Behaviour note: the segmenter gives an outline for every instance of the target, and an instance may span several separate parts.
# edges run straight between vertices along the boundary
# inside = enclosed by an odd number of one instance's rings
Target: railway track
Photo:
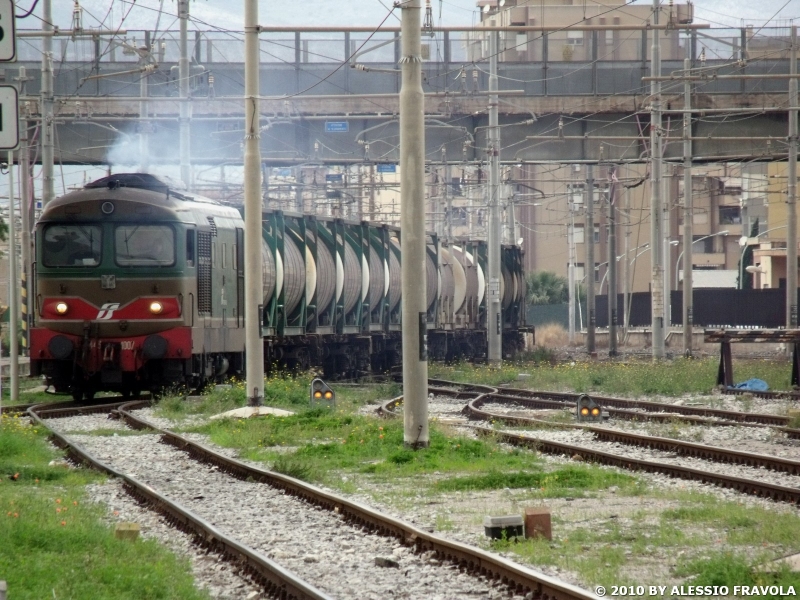
[[[445,539],[359,504],[287,476],[246,464],[219,453],[175,432],[158,428],[134,411],[148,405],[146,400],[88,407],[72,406],[51,407],[47,405],[31,407],[28,412],[33,419],[47,428],[49,419],[108,413],[116,415],[132,428],[155,431],[162,446],[167,443],[178,454],[199,461],[221,475],[298,500],[309,510],[321,510],[350,525],[371,534],[379,534],[420,554],[431,554],[456,575],[460,572],[482,576],[508,590],[504,593],[534,598],[583,600],[594,597],[587,592],[478,549]],[[140,477],[131,475],[121,468],[95,456],[68,435],[50,428],[55,442],[67,450],[72,459],[120,478],[129,494],[152,507],[177,527],[192,534],[199,544],[223,555],[244,571],[272,597],[289,598],[331,598],[337,595],[316,585],[215,525],[209,517],[200,515]],[[121,436],[117,439],[135,437],[136,446],[151,443],[139,436]]]
[[[486,386],[465,386],[459,391],[453,391],[459,384],[431,379],[431,392],[438,395],[448,395],[464,400],[463,413],[472,419],[502,423],[519,427],[546,427],[577,430],[590,433],[600,441],[641,447],[678,456],[769,470],[793,476],[800,475],[800,461],[660,437],[639,434],[588,425],[560,423],[488,410],[486,404],[517,405],[530,409],[563,408],[576,400],[577,394],[537,392]],[[480,435],[491,435],[505,443],[530,447],[545,453],[568,456],[579,460],[603,464],[631,470],[665,474],[672,477],[701,482],[777,501],[800,504],[800,487],[792,487],[688,467],[673,463],[640,459],[574,444],[545,439],[527,434],[474,426],[474,431]],[[688,409],[687,414],[693,419],[703,419],[705,425],[738,425],[765,426],[747,420],[748,413],[711,410],[704,414],[705,409],[692,407],[675,407]],[[656,410],[668,409],[669,405],[592,396],[605,407],[611,404]],[[382,415],[395,415],[402,402],[402,397],[385,402],[379,409]],[[721,413],[728,417],[724,422],[708,420],[708,416],[719,417]],[[770,422],[771,415],[755,415],[755,419]],[[555,397],[558,401],[537,398],[536,396]]]

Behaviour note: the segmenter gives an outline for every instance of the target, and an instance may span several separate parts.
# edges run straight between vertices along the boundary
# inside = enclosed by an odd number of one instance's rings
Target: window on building
[[[584,45],[584,31],[575,31],[567,30],[567,44],[572,45]]]
[[[594,229],[594,243],[599,244],[600,242],[600,226],[595,224]]]
[[[741,224],[741,211],[740,207],[733,206],[733,207],[726,206],[719,208],[719,224],[724,225],[736,225]]]
[[[574,225],[574,244],[581,244],[585,243],[584,225]]]
[[[693,253],[713,253],[713,238],[705,236],[695,236],[693,240],[692,247]]]

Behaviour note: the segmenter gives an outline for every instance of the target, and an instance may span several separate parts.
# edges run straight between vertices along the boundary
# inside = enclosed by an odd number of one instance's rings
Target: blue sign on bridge
[[[396,164],[377,164],[377,172],[382,173],[396,173]]]
[[[341,132],[349,132],[349,122],[345,121],[326,121],[325,126],[325,131],[330,133]]]

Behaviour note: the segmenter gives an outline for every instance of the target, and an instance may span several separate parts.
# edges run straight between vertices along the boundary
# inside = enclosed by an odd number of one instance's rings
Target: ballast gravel
[[[339,515],[310,505],[267,485],[237,480],[212,467],[195,462],[181,451],[160,442],[156,434],[103,436],[75,434],[70,437],[97,458],[117,469],[141,480],[210,522],[243,543],[259,551],[320,589],[338,598],[358,598],[366,600],[390,598],[419,598],[443,600],[469,598],[524,598],[510,595],[505,587],[462,572],[448,563],[439,562],[432,554],[418,554],[395,539],[378,535],[352,526]],[[76,417],[60,421],[64,430],[90,430],[90,422],[82,422],[89,417]],[[376,566],[376,559],[387,558],[397,564],[397,568]]]

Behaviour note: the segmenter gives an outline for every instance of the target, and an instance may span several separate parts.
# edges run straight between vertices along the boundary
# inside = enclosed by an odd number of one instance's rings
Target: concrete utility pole
[[[616,232],[617,214],[616,200],[617,184],[616,167],[610,167],[608,172],[609,186],[608,194],[609,202],[609,240],[608,263],[609,285],[608,289],[609,309],[609,356],[617,356],[618,337],[617,330],[618,321],[617,298],[617,249]]]
[[[661,170],[662,166],[661,111],[661,82],[656,80],[651,82],[651,243],[651,255],[652,277],[651,285],[652,311],[652,354],[654,359],[662,359],[665,354],[664,321],[664,275],[662,251],[662,205],[661,191],[662,181]],[[653,39],[651,55],[651,70],[653,77],[661,77],[660,44],[658,29],[652,30]],[[653,22],[657,26],[659,22],[660,0],[653,0]]]
[[[498,32],[490,32],[489,37],[490,70],[489,85],[489,128],[488,132],[490,168],[489,195],[489,211],[487,243],[488,247],[489,303],[487,317],[488,359],[489,365],[500,366],[502,362],[502,325],[500,287],[501,267],[501,245],[502,237],[501,228],[499,183],[500,135],[498,123],[498,80],[497,76],[498,50]]]
[[[445,175],[446,217],[447,221],[446,234],[448,242],[452,242],[453,238],[453,209],[452,204],[453,196],[450,189],[451,183],[451,171],[450,166],[447,162],[444,167]]]
[[[426,236],[425,231],[425,163],[424,98],[421,76],[421,0],[408,0],[401,5],[402,80],[400,94],[400,159],[401,181],[402,332],[404,420],[404,444],[413,448],[427,447],[429,443],[427,381],[428,375],[427,355],[426,282],[420,275],[425,273]]]
[[[683,223],[683,299],[682,318],[684,355],[688,357],[692,356],[693,314],[693,283],[692,279],[693,257],[693,195],[692,172],[692,143],[691,139],[692,121],[691,113],[687,110],[691,108],[691,82],[684,81],[684,108],[687,112],[683,115],[684,138],[683,148],[684,154],[684,200]],[[687,75],[691,67],[691,61],[687,56],[684,60],[684,71]]]
[[[21,191],[20,205],[22,230],[21,234],[22,258],[21,288],[24,295],[24,300],[21,306],[21,317],[23,324],[24,351],[29,348],[29,308],[32,297],[32,285],[30,278],[32,271],[32,257],[31,232],[34,219],[34,204],[32,200],[30,172],[30,154],[28,132],[28,115],[27,105],[20,106],[19,125],[20,142],[18,156]],[[20,67],[19,75],[16,79],[19,83],[19,97],[25,97],[27,93],[26,82],[30,79],[26,75],[26,67]]]
[[[625,221],[625,230],[623,254],[625,258],[623,265],[623,346],[626,342],[628,333],[628,323],[630,284],[630,256],[629,258],[631,229],[630,224],[630,192],[626,187],[624,191],[625,201],[625,207],[624,211]],[[625,169],[625,177],[627,178],[629,169],[626,164]]]
[[[188,100],[189,96],[190,67],[188,45],[188,38],[189,0],[178,0],[178,13],[180,24],[179,93],[181,99],[180,108],[180,162],[181,178],[188,189],[191,184],[190,145],[191,140],[190,129],[191,107]],[[256,55],[252,58],[258,66],[259,60],[258,44],[256,43],[255,49]],[[253,94],[257,96],[259,91],[257,86]],[[257,40],[258,32],[255,33]],[[250,0],[245,0],[248,4]]]
[[[568,202],[569,213],[568,230],[568,288],[568,339],[571,345],[575,340],[575,264],[576,254],[574,234],[574,206],[572,194],[571,193]]]
[[[148,133],[150,128],[147,119],[149,114],[147,98],[149,93],[148,76],[146,73],[142,73],[140,80],[140,96],[141,100],[139,104],[140,119],[139,124],[140,129],[139,138],[139,144],[140,166],[142,172],[148,172],[149,164],[149,152],[148,143],[149,137]],[[148,64],[148,59],[151,52],[152,44],[157,42],[152,41],[151,46],[146,49],[148,54],[144,56],[140,56],[140,65],[144,66]]]
[[[18,346],[19,330],[19,316],[18,293],[19,284],[17,276],[17,247],[16,224],[14,208],[14,180],[13,176],[14,160],[14,154],[12,150],[7,153],[8,161],[9,207],[9,312],[10,362],[10,399],[14,404],[19,398],[19,350]]]
[[[586,192],[584,196],[586,214],[584,230],[584,242],[586,254],[585,264],[587,299],[587,336],[586,340],[587,352],[591,355],[596,352],[596,311],[595,276],[594,267],[595,263],[594,230],[594,188],[593,165],[589,164],[587,168]]]
[[[52,35],[53,28],[52,19],[51,0],[43,0],[42,7],[42,20],[43,44],[41,86],[41,110],[42,126],[41,131],[42,193],[43,207],[55,198],[54,187],[54,120],[53,109],[54,103],[53,90]]]
[[[264,353],[261,327],[263,304],[261,171],[259,101],[259,47],[258,0],[245,0],[245,106],[244,171],[245,241],[245,313],[246,381],[248,404],[255,406],[263,404],[264,370]]]
[[[787,315],[786,324],[787,328],[796,328],[798,324],[797,301],[797,268],[798,264],[797,241],[797,214],[796,210],[797,190],[798,123],[798,112],[796,108],[798,100],[798,85],[797,78],[793,77],[789,81],[789,86],[788,143],[787,227],[787,276],[786,280],[787,290]],[[790,75],[797,75],[797,28],[793,25],[791,35],[790,68]]]

